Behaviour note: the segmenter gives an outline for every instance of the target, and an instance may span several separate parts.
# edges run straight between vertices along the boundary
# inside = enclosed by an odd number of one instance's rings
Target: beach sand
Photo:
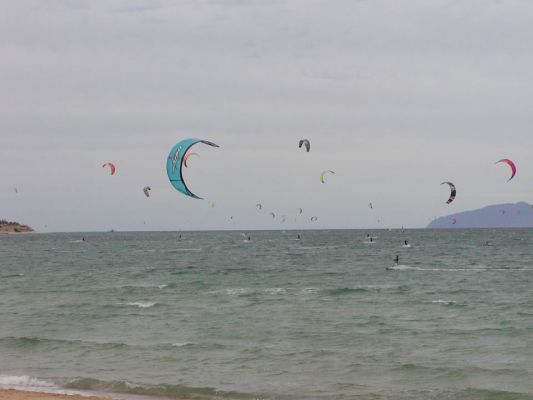
[[[106,397],[84,396],[73,394],[72,395],[62,394],[47,393],[22,391],[11,389],[0,389],[0,400],[110,400],[112,397]]]

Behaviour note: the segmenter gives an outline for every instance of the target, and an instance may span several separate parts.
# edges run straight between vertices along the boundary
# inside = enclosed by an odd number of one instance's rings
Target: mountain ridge
[[[464,211],[437,218],[432,221],[427,225],[426,229],[447,229],[470,228],[533,228],[533,209],[531,205],[525,202],[518,202],[516,203],[507,203],[490,205],[473,210]]]

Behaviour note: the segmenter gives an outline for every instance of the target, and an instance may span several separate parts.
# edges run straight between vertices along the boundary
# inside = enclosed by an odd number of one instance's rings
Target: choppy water
[[[0,237],[0,386],[63,388],[190,398],[285,399],[533,399],[533,230],[497,230],[445,231],[412,230],[408,231],[372,231],[377,243],[365,244],[365,231],[301,231],[302,241],[295,240],[297,232],[253,232],[249,244],[239,232],[183,233],[181,242],[176,233],[51,234]],[[400,268],[386,272],[396,254],[400,255]],[[401,248],[404,239],[410,239],[413,248]]]

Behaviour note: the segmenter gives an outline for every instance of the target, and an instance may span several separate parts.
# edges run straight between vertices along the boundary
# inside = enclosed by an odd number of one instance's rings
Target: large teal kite
[[[188,138],[190,139],[185,139],[177,143],[171,150],[167,158],[166,167],[168,177],[173,187],[180,192],[188,196],[198,199],[203,199],[191,192],[186,185],[182,174],[183,160],[189,149],[198,142],[203,143],[215,147],[219,147],[217,144],[207,141],[194,138]]]

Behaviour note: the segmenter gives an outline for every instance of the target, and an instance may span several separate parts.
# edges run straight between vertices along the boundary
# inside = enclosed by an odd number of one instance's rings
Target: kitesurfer
[[[409,244],[408,240],[405,240],[404,243],[405,246],[409,246]]]
[[[394,262],[395,264],[393,265],[398,266],[399,264],[399,255],[396,255],[395,259],[394,257]]]
[[[300,240],[301,239],[300,234],[297,234],[297,240]]]

